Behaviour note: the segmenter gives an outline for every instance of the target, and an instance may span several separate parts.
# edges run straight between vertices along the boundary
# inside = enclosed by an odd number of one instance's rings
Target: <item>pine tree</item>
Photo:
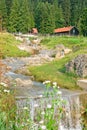
[[[36,12],[35,19],[36,23],[36,27],[38,28],[41,33],[52,33],[55,27],[55,22],[54,13],[53,8],[54,10],[53,5],[49,4],[51,3],[45,2],[47,3],[41,2],[40,2],[37,7]]]
[[[29,4],[27,0],[24,1],[24,0],[21,1],[22,3],[19,13],[19,19],[17,31],[19,31],[25,33],[30,31],[33,26],[34,28],[34,19],[31,11],[30,10]]]
[[[83,10],[81,20],[81,31],[84,36],[87,36],[87,8]]]
[[[0,29],[1,31],[5,29],[6,29],[7,21],[7,12],[6,7],[5,0],[0,0]]]
[[[58,6],[58,0],[54,0],[53,4],[54,4],[55,18],[55,27],[57,28],[65,26],[64,25],[64,21],[63,12],[61,6]]]
[[[64,20],[65,23],[64,24],[65,26],[69,26],[70,24],[70,14],[71,16],[70,11],[70,0],[61,0],[63,1],[59,0],[59,4],[62,8],[63,12]]]
[[[19,16],[20,4],[19,0],[13,0],[11,10],[10,17],[9,15],[9,20],[8,31],[13,32],[17,32],[18,24]]]
[[[11,7],[11,12],[9,20],[9,31],[12,32],[20,32],[25,33],[30,31],[33,26],[34,28],[34,20],[32,12],[30,9],[30,6],[28,0],[18,0],[20,1],[16,0],[13,0],[12,9]]]
[[[6,2],[7,14],[9,17],[11,7],[12,5],[12,1],[14,0],[5,0]]]

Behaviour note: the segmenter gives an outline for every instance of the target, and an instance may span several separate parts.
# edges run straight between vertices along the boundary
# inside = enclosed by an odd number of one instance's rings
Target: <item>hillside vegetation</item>
[[[8,57],[17,57],[18,55],[18,57],[22,56],[26,56],[29,55],[27,52],[19,50],[17,47],[18,44],[20,44],[20,42],[16,40],[14,36],[8,33],[0,33],[0,52],[3,58]]]
[[[62,27],[73,26],[77,27],[81,35],[87,36],[87,0],[24,0],[0,0],[0,30],[6,30],[9,32],[13,33],[17,32],[16,33],[20,32],[25,33],[31,32],[31,31],[33,27],[37,28],[39,33],[44,34],[52,34],[54,31],[54,29]]]
[[[65,64],[69,61],[77,56],[77,55],[82,54],[86,54],[87,52],[87,38],[81,37],[57,37],[53,36],[55,37],[49,37],[45,38],[42,40],[42,44],[48,47],[49,48],[55,48],[55,46],[62,43],[65,46],[72,49],[72,52],[64,57],[64,58],[57,60],[56,58],[53,62],[46,64],[45,64],[41,66],[35,67],[30,67],[29,69],[34,76],[35,76],[36,80],[41,81],[47,80],[56,81],[59,85],[60,86],[64,88],[73,89],[77,89],[79,88],[76,84],[77,79],[81,77],[77,77],[77,75],[73,73],[66,73]]]

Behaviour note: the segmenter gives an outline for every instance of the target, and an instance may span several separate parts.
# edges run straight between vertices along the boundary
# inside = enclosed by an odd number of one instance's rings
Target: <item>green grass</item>
[[[82,54],[87,54],[87,38],[81,37],[51,37],[47,38],[44,38],[46,39],[42,40],[43,45],[47,46],[49,48],[54,48],[56,44],[63,43],[65,47],[66,46],[70,48],[71,48],[76,45],[75,50],[77,46],[78,48],[78,49],[65,56],[64,58],[58,60],[54,60],[54,61],[48,64],[40,65],[42,66],[33,67],[29,67],[30,72],[31,70],[32,75],[34,75],[36,80],[38,81],[42,81],[43,82],[45,80],[56,81],[59,85],[60,86],[64,88],[73,89],[79,89],[79,88],[76,83],[78,78],[79,78],[81,77],[77,77],[75,73],[66,73],[65,68],[65,64],[69,61],[76,57],[77,55]],[[49,39],[48,41],[46,40]],[[45,40],[47,41],[44,41]]]
[[[28,56],[29,54],[27,52],[19,50],[17,47],[18,44],[20,44],[20,42],[16,40],[14,36],[8,33],[0,33],[0,53],[2,53],[2,57],[4,58],[5,57],[15,57],[19,56],[17,57],[24,56]]]
[[[75,37],[71,36],[73,37],[65,36],[59,36],[61,37],[57,36],[53,36],[51,37],[47,37],[42,39],[41,44],[42,44],[47,47],[49,48],[53,48],[57,45],[60,44],[64,44],[65,47],[73,48],[71,47],[76,46],[80,44],[83,45],[86,41],[87,43],[87,39],[83,37]]]

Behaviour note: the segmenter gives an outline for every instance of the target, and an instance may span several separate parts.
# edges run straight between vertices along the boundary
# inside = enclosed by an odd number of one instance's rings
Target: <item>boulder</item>
[[[59,59],[64,57],[64,56],[72,51],[71,49],[67,48],[62,44],[58,44],[56,47],[56,52],[57,52],[55,56],[56,59]]]
[[[78,56],[74,59],[69,62],[65,65],[66,67],[66,71],[69,72],[75,72],[78,76],[82,77],[86,77],[87,75],[87,54],[82,54]]]
[[[64,54],[68,54],[68,53],[72,52],[72,50],[68,48],[65,48],[64,50]]]
[[[31,87],[33,84],[32,80],[23,80],[19,78],[16,78],[15,81],[16,81],[16,85],[19,87]]]
[[[57,51],[58,50],[52,49],[42,49],[41,51],[40,49],[40,54],[44,55],[48,55],[50,57],[54,57],[56,55]]]
[[[31,72],[29,71],[27,66],[24,66],[15,71],[17,73],[25,75],[31,75]]]

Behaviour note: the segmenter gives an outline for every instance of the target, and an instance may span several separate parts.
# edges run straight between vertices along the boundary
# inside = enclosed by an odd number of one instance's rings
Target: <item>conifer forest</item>
[[[74,26],[77,27],[82,35],[87,36],[87,0],[0,0],[0,30],[5,30],[12,33],[16,33],[20,32],[22,33],[26,33],[30,32],[33,27],[35,27],[38,29],[39,33],[46,34],[51,34],[55,28],[70,26]]]

